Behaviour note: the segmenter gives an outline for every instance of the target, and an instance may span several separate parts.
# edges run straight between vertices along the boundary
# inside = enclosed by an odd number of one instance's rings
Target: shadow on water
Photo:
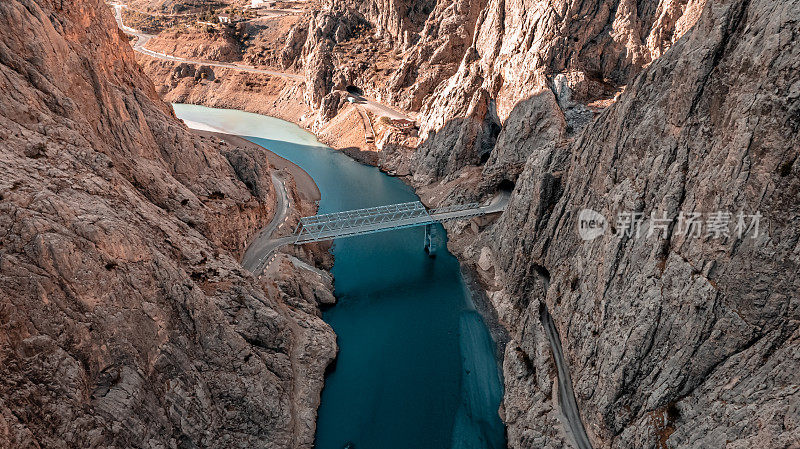
[[[335,367],[327,374],[318,415],[316,447],[320,449],[341,449],[349,444],[352,449],[461,448],[500,448],[505,446],[505,430],[497,414],[503,387],[491,337],[467,292],[457,260],[447,252],[443,241],[437,244],[437,258],[429,258],[423,249],[424,228],[420,227],[336,240],[332,248],[335,258],[333,269],[337,305],[324,311],[323,317],[337,333],[340,350]],[[181,105],[175,109],[179,117],[207,124],[242,136],[299,165],[310,174],[321,190],[320,213],[338,211],[418,200],[410,187],[370,166],[361,165],[345,155],[319,144],[312,136],[290,123],[254,114]],[[442,241],[445,232],[439,225],[436,233]]]

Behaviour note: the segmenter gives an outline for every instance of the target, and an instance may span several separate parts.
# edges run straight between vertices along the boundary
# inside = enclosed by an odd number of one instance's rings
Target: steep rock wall
[[[374,24],[377,37],[384,37],[401,49],[410,48],[419,38],[419,32],[431,11],[436,4],[436,0],[334,0],[330,3],[333,9],[340,7],[351,8],[358,11],[370,22]]]
[[[509,207],[498,223],[471,251],[484,247],[483,273],[493,287],[492,300],[513,335],[504,359],[506,390],[503,409],[511,447],[560,446],[573,441],[556,425],[561,422],[555,390],[556,377],[543,316],[552,316],[569,369],[580,416],[594,447],[793,447],[799,445],[797,373],[800,338],[800,281],[797,276],[800,206],[798,58],[800,51],[796,26],[800,2],[753,1],[709,2],[695,27],[634,80],[617,104],[605,111],[568,146],[544,147],[532,153],[520,176]],[[730,236],[715,238],[705,227],[698,238],[681,230],[676,219],[681,214],[702,213],[705,220],[715,211],[731,212]],[[578,233],[578,218],[582,209],[594,209],[609,219],[610,228],[596,240],[584,241]],[[752,229],[740,239],[735,231],[738,212],[763,215],[757,237]],[[641,236],[626,236],[617,216],[626,212],[639,212],[644,219]],[[665,231],[647,235],[652,215],[674,219]]]
[[[231,148],[221,151],[212,141],[194,136],[176,119],[135,62],[126,38],[118,31],[108,7],[99,1],[10,0],[0,3],[0,327],[0,447],[84,447],[107,446],[162,447],[310,447],[313,442],[315,412],[324,370],[336,351],[332,330],[317,315],[317,298],[330,298],[330,278],[292,275],[306,285],[301,289],[258,283],[235,259],[252,233],[271,218],[275,199],[266,159],[260,152]]]

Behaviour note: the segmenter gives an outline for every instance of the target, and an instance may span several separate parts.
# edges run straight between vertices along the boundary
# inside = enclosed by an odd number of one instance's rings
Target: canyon
[[[332,277],[288,264],[272,278],[256,279],[238,264],[246,244],[274,212],[273,168],[258,151],[192,135],[162,100],[257,112],[297,123],[348,154],[405,179],[429,207],[485,200],[500,190],[512,190],[509,207],[499,218],[447,223],[449,249],[474,278],[508,337],[501,362],[505,392],[499,413],[506,426],[508,447],[800,447],[800,144],[800,1],[752,0],[553,0],[333,0],[229,27],[166,30],[149,41],[148,49],[191,59],[256,66],[274,74],[161,59],[132,51],[108,7],[96,0],[77,0],[69,9],[52,0],[11,0],[0,5],[0,68],[3,74],[2,139],[0,301],[0,446],[310,447],[324,371],[336,354],[335,335],[320,316],[319,305],[332,302]],[[354,86],[368,98],[409,115],[417,124],[412,132],[387,125],[380,112],[366,111],[376,132],[372,143],[358,129],[360,104],[349,103]],[[682,228],[679,217],[726,212],[731,232],[719,235]],[[586,239],[578,230],[584,210],[603,216],[610,226],[598,238]],[[331,262],[325,247],[312,247],[290,255],[325,269]],[[626,213],[651,230],[658,216],[672,218],[657,234],[633,232],[620,223]],[[739,217],[761,217],[761,228],[737,236],[733,228]]]

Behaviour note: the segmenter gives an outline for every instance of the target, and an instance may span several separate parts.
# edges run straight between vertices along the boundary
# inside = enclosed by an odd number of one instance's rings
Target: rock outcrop
[[[480,166],[491,160],[486,177],[499,180],[497,173],[510,172],[505,178],[516,178],[528,153],[510,158],[489,156],[504,127],[517,130],[525,127],[572,138],[642,70],[675,42],[696,21],[705,0],[689,0],[673,2],[616,0],[612,2],[563,0],[557,2],[484,0],[423,2],[336,0],[291,31],[282,55],[287,66],[304,68],[307,79],[307,102],[314,108],[322,108],[321,123],[338,112],[331,101],[322,101],[330,92],[356,84],[372,97],[420,114],[422,144],[411,164],[416,185],[428,185],[469,166]],[[511,114],[521,102],[535,98],[524,107],[540,107],[541,122],[531,126],[515,121],[525,113]],[[392,61],[381,64],[382,57]]]
[[[436,0],[331,0],[330,5],[331,9],[352,9],[357,11],[368,21],[374,25],[376,37],[387,40],[391,44],[402,50],[408,49],[418,41],[420,31],[437,3]]]
[[[263,153],[230,147],[222,154],[211,140],[195,137],[174,116],[134,60],[125,36],[117,29],[108,7],[99,1],[8,0],[0,5],[0,221],[0,447],[310,447],[313,443],[314,417],[325,368],[336,352],[333,332],[318,316],[318,302],[330,300],[330,277],[291,275],[292,282],[255,279],[236,262],[250,236],[271,217],[276,197]]]
[[[559,95],[559,83],[575,93],[568,99],[559,97],[559,105],[569,122],[570,130],[586,123],[584,105],[613,95],[619,86],[625,85],[683,33],[695,19],[703,1],[681,2],[658,2],[604,1],[510,2],[499,0],[489,2],[476,18],[474,36],[460,60],[460,66],[449,79],[438,84],[420,109],[423,140],[434,131],[439,142],[424,147],[414,166],[416,183],[427,184],[460,168],[452,165],[442,171],[442,163],[431,165],[430,160],[449,160],[454,136],[465,136],[467,145],[474,146],[495,128],[509,126],[514,130],[526,125],[514,123],[513,110],[521,102],[550,90]],[[561,126],[553,116],[551,102],[541,102],[544,123],[553,122],[547,133],[558,132]],[[489,107],[475,110],[473,106],[479,98],[488,98]],[[461,166],[473,164],[474,158],[461,161]],[[475,123],[482,123],[476,133]],[[441,137],[442,131],[451,137]]]
[[[419,111],[427,97],[433,93],[437,86],[455,74],[461,61],[474,39],[475,29],[479,16],[487,4],[487,0],[461,0],[453,2],[438,2],[427,18],[415,45],[405,52],[401,63],[393,75],[385,96],[406,110]]]
[[[296,66],[305,68],[306,86],[306,102],[315,108],[319,108],[323,102],[323,98],[333,90],[345,88],[348,80],[341,70],[337,71],[333,52],[334,46],[351,38],[357,33],[366,29],[368,25],[361,15],[351,8],[343,7],[330,10],[314,11],[307,22],[300,22],[288,33],[286,45],[282,51],[282,58],[285,67]],[[300,48],[300,39],[304,35],[305,39]]]
[[[484,273],[493,303],[512,334],[503,361],[506,387],[503,409],[511,448],[560,447],[574,442],[557,423],[564,423],[556,384],[570,381],[581,420],[592,447],[798,447],[800,431],[798,378],[800,337],[800,288],[798,248],[800,215],[800,171],[798,137],[800,130],[800,45],[796,30],[800,2],[740,1],[708,2],[694,27],[630,83],[625,93],[567,145],[536,145],[519,176],[509,207],[496,225],[469,248]],[[583,209],[594,210],[607,218],[609,229],[594,240],[583,240],[577,229]],[[571,379],[558,378],[548,335],[547,318],[551,316]],[[517,143],[501,136],[492,154],[509,154]],[[625,226],[625,212],[641,217],[641,233]],[[678,219],[702,213],[701,229]],[[730,214],[728,222],[712,221],[716,211]],[[744,213],[744,233],[739,237],[739,213]],[[759,230],[752,227],[757,213],[761,215]],[[542,122],[533,111],[522,115]],[[611,66],[625,68],[621,60]]]

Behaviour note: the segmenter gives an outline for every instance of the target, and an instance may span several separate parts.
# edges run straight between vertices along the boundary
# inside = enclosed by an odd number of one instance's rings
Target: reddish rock
[[[236,260],[249,237],[271,217],[275,198],[264,154],[229,147],[223,155],[214,143],[194,136],[180,123],[135,62],[126,38],[118,31],[108,7],[97,0],[59,1],[8,0],[0,3],[0,262],[0,447],[309,447],[313,444],[314,417],[325,368],[336,352],[332,330],[318,317],[317,301],[330,301],[330,278],[316,277],[305,287],[287,293],[267,283],[260,285]]]

